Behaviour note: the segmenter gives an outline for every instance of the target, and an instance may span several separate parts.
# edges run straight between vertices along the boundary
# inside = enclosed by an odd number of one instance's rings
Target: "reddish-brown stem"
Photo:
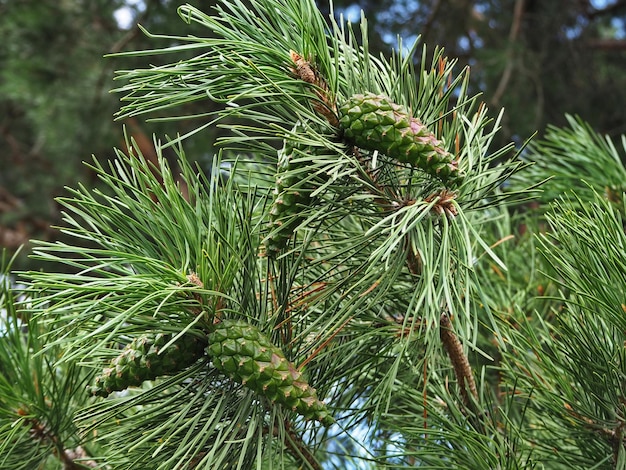
[[[292,430],[289,421],[284,422],[287,437],[284,442],[287,450],[292,456],[303,463],[305,463],[314,470],[322,470],[322,467],[306,444],[302,440],[302,439],[296,432]],[[273,436],[278,436],[278,430],[275,426],[271,432]],[[269,429],[265,428],[264,431],[269,434]]]
[[[69,455],[57,436],[47,429],[46,425],[34,417],[30,418],[26,418],[25,421],[30,426],[31,436],[36,439],[45,444],[53,445],[54,453],[61,462],[62,462],[64,470],[79,470],[85,468],[85,467],[76,463]],[[28,412],[21,408],[16,411],[19,416],[25,417]]]

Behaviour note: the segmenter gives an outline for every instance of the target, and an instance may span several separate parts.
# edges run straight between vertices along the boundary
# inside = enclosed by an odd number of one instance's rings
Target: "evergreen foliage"
[[[131,141],[108,162],[96,158],[90,167],[102,184],[96,189],[79,185],[58,201],[64,208],[63,242],[38,242],[33,256],[54,269],[21,274],[29,283],[22,299],[4,277],[0,297],[5,313],[0,350],[0,468],[212,469],[217,468],[403,468],[518,469],[625,468],[624,427],[625,330],[623,197],[619,178],[601,168],[609,164],[621,175],[620,155],[611,140],[598,137],[582,120],[570,119],[572,129],[552,128],[545,138],[527,148],[495,147],[502,112],[494,122],[478,98],[468,94],[469,74],[437,50],[429,62],[424,48],[418,69],[412,60],[419,47],[379,58],[369,53],[366,18],[360,22],[361,47],[350,26],[330,20],[330,28],[311,0],[256,0],[247,4],[224,0],[209,14],[187,5],[179,8],[181,19],[206,29],[206,36],[164,36],[176,46],[142,52],[150,57],[182,52],[194,55],[185,60],[121,72],[122,117],[151,116],[175,125],[193,116],[174,114],[191,101],[208,107],[182,136],[155,143],[159,157],[153,165]],[[183,148],[192,137],[217,126],[225,127],[209,176],[189,161]],[[428,142],[413,165],[414,143],[424,136]],[[546,189],[531,205],[524,205],[542,181]],[[163,155],[164,148],[176,152],[176,171]],[[450,174],[437,171],[442,154]]]

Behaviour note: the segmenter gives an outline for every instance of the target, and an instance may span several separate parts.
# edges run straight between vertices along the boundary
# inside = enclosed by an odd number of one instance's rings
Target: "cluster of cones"
[[[255,326],[241,320],[223,320],[215,325],[205,339],[188,333],[176,339],[166,334],[144,335],[134,340],[103,370],[89,390],[92,395],[106,397],[114,391],[120,391],[166,375],[173,375],[187,368],[203,358],[208,358],[214,367],[236,382],[245,386],[275,403],[286,407],[309,419],[317,420],[327,427],[334,422],[324,403],[317,398],[316,391],[276,345]]]

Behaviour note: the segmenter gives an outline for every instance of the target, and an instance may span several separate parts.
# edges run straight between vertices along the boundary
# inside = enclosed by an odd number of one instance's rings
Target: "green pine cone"
[[[148,380],[152,380],[160,376],[172,375],[195,363],[204,353],[207,342],[195,336],[189,335],[184,335],[160,353],[162,347],[171,340],[172,334],[158,334],[154,336],[144,335],[135,339],[125,347],[121,354],[111,361],[109,367],[104,369],[101,375],[97,376],[94,383],[89,389],[90,394],[97,396],[106,397],[112,392],[123,390],[131,386],[137,386]]]
[[[311,148],[292,140],[285,140],[283,148],[279,152],[276,179],[276,184],[273,194],[273,200],[269,215],[270,219],[270,233],[266,240],[266,247],[269,255],[274,255],[278,253],[286,246],[294,231],[303,219],[299,214],[301,207],[309,205],[311,201],[310,193],[312,189],[303,178],[301,174],[293,173],[301,167],[303,163],[294,163],[293,159],[300,158],[303,154],[312,153]],[[294,129],[294,134],[304,133],[304,126],[298,123]]]
[[[215,367],[233,380],[246,386],[257,393],[298,413],[308,419],[314,419],[329,427],[334,421],[324,403],[317,398],[316,392],[292,363],[287,360],[281,350],[273,344],[258,328],[240,320],[223,320],[209,336],[209,345],[207,350]]]
[[[407,163],[443,181],[457,182],[461,177],[454,156],[442,148],[442,143],[416,118],[412,117],[406,108],[393,102],[386,96],[367,93],[354,95],[338,108],[339,121],[344,133],[344,137],[359,148],[378,151],[403,163]]]

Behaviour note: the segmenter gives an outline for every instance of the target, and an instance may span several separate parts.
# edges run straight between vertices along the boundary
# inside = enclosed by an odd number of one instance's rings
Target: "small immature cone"
[[[302,206],[310,205],[311,199],[310,194],[312,190],[301,177],[293,173],[299,166],[292,161],[298,157],[297,150],[301,153],[309,153],[314,150],[292,140],[285,140],[283,148],[279,152],[276,179],[276,184],[273,194],[273,200],[269,215],[270,221],[270,233],[266,240],[266,248],[269,256],[273,256],[279,253],[286,246],[294,231],[304,219],[298,215]],[[294,129],[295,135],[303,131],[303,126],[299,123]]]
[[[97,376],[94,383],[89,389],[90,394],[103,397],[107,397],[111,392],[123,390],[131,386],[137,386],[148,380],[153,380],[158,377],[175,374],[193,364],[204,355],[207,342],[195,336],[188,334],[181,337],[163,351],[163,347],[173,338],[171,334],[158,334],[156,335],[143,335],[135,339],[122,351],[120,355],[113,359],[108,367],[104,369],[101,375]]]
[[[440,338],[453,366],[463,401],[466,406],[470,406],[470,399],[468,393],[468,388],[474,398],[478,397],[476,386],[469,362],[464,352],[461,344],[453,330],[449,316],[444,312],[440,318]]]
[[[446,182],[460,183],[461,177],[458,165],[453,156],[442,147],[442,142],[417,119],[412,116],[406,108],[391,101],[387,96],[370,93],[354,95],[338,107],[339,121],[345,138],[359,148],[378,151],[401,162],[406,163]]]
[[[287,360],[281,350],[276,346],[256,327],[240,320],[224,320],[215,326],[215,330],[209,336],[209,346],[207,350],[215,367],[233,380],[244,385],[259,394],[298,413],[307,419],[314,419],[329,427],[334,421],[323,402],[317,398],[316,392],[292,363]]]
[[[302,80],[316,86],[314,92],[318,100],[313,101],[312,105],[316,112],[326,118],[329,123],[334,127],[339,127],[339,122],[337,118],[335,101],[326,82],[315,67],[311,63],[296,52],[291,49],[290,56],[295,66],[292,70],[295,75]]]

